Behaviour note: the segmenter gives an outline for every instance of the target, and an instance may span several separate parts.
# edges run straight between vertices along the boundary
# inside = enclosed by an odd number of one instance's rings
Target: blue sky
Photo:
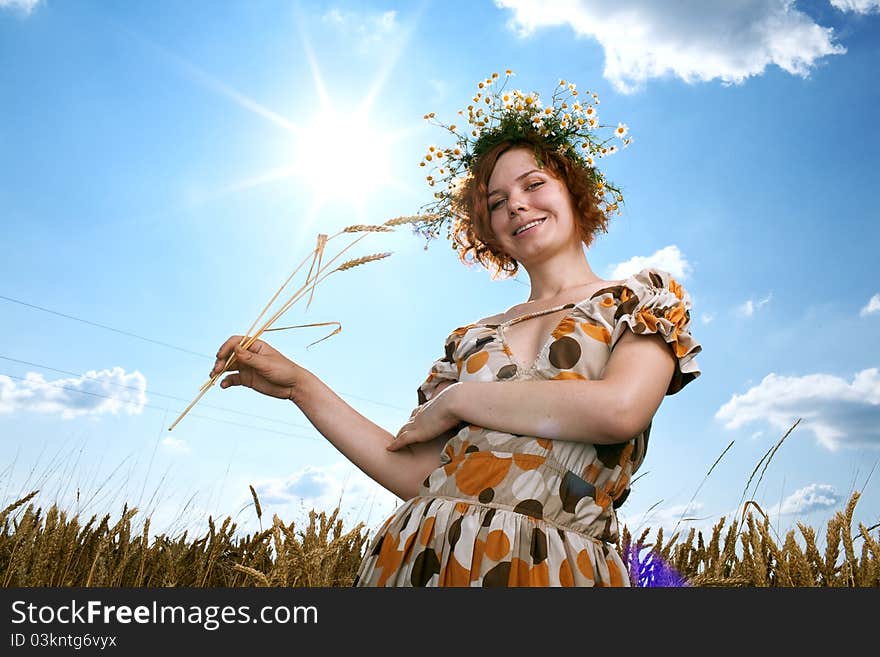
[[[431,198],[418,163],[427,144],[442,142],[443,133],[421,120],[427,111],[451,121],[483,77],[511,68],[516,87],[549,95],[560,77],[599,94],[602,123],[627,123],[634,145],[601,162],[604,172],[625,191],[623,212],[587,253],[594,271],[612,281],[651,265],[671,271],[691,295],[702,377],[662,404],[654,420],[649,453],[620,517],[634,532],[647,527],[711,527],[723,514],[731,518],[761,457],[801,418],[771,461],[754,495],[781,536],[798,521],[821,529],[855,489],[864,491],[854,517],[868,527],[880,521],[877,465],[880,448],[880,283],[875,262],[880,235],[875,199],[880,135],[872,109],[879,104],[880,4],[875,0],[666,4],[641,0],[554,3],[550,9],[533,0],[486,2],[71,2],[0,0],[0,441],[3,503],[39,487],[42,501],[91,516],[136,504],[157,530],[205,529],[207,516],[233,516],[243,530],[258,527],[248,486],[260,493],[264,516],[299,521],[310,508],[331,510],[340,499],[345,519],[376,527],[398,502],[326,443],[295,406],[242,389],[210,390],[171,433],[167,428],[199,391],[217,348],[229,335],[245,331],[320,234],[413,213]],[[266,339],[320,377],[362,414],[394,433],[417,403],[416,392],[451,329],[504,310],[528,297],[527,278],[494,282],[483,269],[463,267],[445,242],[425,243],[403,229],[362,239],[345,257],[392,251],[386,259],[326,278],[310,307],[295,305],[280,323],[340,322],[342,333],[306,349],[333,327],[279,332]],[[704,475],[732,440],[733,445],[706,480]],[[328,254],[348,244],[338,238]]]

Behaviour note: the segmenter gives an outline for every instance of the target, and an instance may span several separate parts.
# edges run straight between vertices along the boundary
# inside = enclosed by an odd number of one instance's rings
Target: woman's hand
[[[221,380],[220,387],[225,388],[242,385],[253,389],[263,394],[277,398],[294,400],[297,384],[302,380],[305,370],[297,365],[265,342],[257,339],[246,351],[240,346],[243,336],[233,335],[219,349],[215,363],[210,375],[212,377],[221,370],[231,354],[235,352],[235,360],[228,371],[233,372]]]
[[[455,428],[461,421],[454,410],[456,397],[460,390],[460,384],[453,384],[444,389],[429,401],[416,408],[412,413],[408,422],[403,425],[392,442],[386,447],[390,451],[396,451],[412,443],[427,442]]]

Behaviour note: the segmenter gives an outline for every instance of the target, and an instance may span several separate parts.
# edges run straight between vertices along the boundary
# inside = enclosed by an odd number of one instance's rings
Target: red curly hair
[[[511,149],[526,148],[532,150],[540,167],[545,168],[549,174],[564,183],[570,194],[575,216],[575,222],[580,239],[587,247],[591,245],[595,235],[601,231],[607,233],[608,218],[599,206],[601,200],[597,193],[595,172],[571,160],[550,147],[543,139],[535,135],[502,142],[489,150],[472,166],[471,174],[462,187],[457,199],[457,220],[452,231],[452,236],[461,261],[469,267],[477,261],[490,272],[493,280],[506,271],[508,277],[513,277],[520,267],[517,261],[505,253],[497,246],[491,226],[488,202],[488,181],[500,156]]]

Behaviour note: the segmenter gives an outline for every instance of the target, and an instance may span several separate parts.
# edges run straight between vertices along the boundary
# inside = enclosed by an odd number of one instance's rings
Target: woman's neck
[[[555,299],[571,289],[584,287],[602,280],[591,269],[584,253],[579,248],[579,253],[569,258],[562,259],[558,256],[540,266],[526,267],[529,275],[531,286],[531,292],[526,303],[545,301]]]

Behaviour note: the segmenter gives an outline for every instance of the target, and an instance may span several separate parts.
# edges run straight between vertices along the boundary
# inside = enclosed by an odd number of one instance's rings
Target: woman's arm
[[[656,334],[637,336],[628,330],[617,343],[599,380],[479,382],[461,382],[454,385],[448,402],[450,412],[464,422],[499,431],[539,437],[606,444],[627,441],[649,425],[667,390],[674,372],[675,358],[662,337]]]
[[[442,448],[451,435],[447,432],[426,442],[416,443],[398,451],[389,451],[385,448],[395,438],[392,434],[364,417],[344,401],[322,381],[310,372],[306,372],[291,394],[291,399],[308,418],[315,428],[345,456],[368,476],[404,500],[415,496],[419,487],[430,472],[439,467]]]
[[[456,382],[441,396],[422,406],[401,429],[388,449],[394,451],[429,440],[463,421],[483,428],[521,435],[605,444],[627,441],[647,427],[670,386],[676,362],[669,347],[659,334],[636,336],[628,329],[618,341],[599,380]]]
[[[225,369],[225,363],[234,351],[237,360],[220,384],[225,389],[234,386],[247,386],[265,395],[292,401],[300,408],[319,432],[360,469],[377,482],[403,499],[408,499],[417,493],[419,486],[428,474],[440,465],[440,456],[443,446],[452,433],[452,427],[447,431],[438,431],[429,439],[396,452],[390,452],[384,448],[392,442],[392,435],[360,414],[340,398],[314,374],[295,363],[264,341],[258,339],[246,351],[239,346],[243,336],[232,336],[223,344],[218,352],[211,376]],[[452,382],[445,382],[439,386],[432,401],[442,397],[441,390]]]

